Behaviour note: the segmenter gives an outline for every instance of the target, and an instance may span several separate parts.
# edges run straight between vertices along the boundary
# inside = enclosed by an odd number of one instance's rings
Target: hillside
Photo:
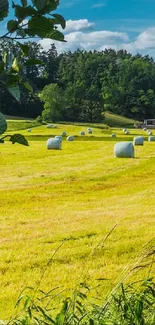
[[[119,115],[108,112],[105,112],[105,119],[103,123],[75,123],[77,122],[71,123],[66,123],[69,124],[83,126],[88,126],[105,129],[111,127],[133,127],[135,123],[140,123],[139,121],[135,121],[135,120],[120,116]],[[34,120],[26,118],[22,118],[10,116],[6,116],[8,125],[8,131],[21,130],[31,127],[35,127],[39,124]],[[63,124],[62,121],[61,124]]]

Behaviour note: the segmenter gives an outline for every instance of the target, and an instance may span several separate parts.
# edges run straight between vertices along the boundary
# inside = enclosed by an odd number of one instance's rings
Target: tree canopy
[[[46,101],[43,103],[38,96],[46,86],[52,84],[52,90],[55,84],[57,89],[61,90],[60,102],[63,108],[57,118],[57,120],[74,121],[101,122],[104,118],[104,111],[107,110],[123,116],[141,120],[145,118],[153,118],[155,115],[155,63],[153,59],[148,56],[136,55],[132,55],[123,50],[117,52],[111,49],[100,52],[94,51],[87,52],[78,50],[73,53],[69,52],[61,54],[57,53],[56,47],[53,43],[49,49],[45,51],[40,44],[33,41],[34,42],[28,42],[29,50],[30,59],[43,61],[45,65],[27,65],[22,73],[23,82],[30,84],[34,91],[33,93],[29,92],[23,85],[21,95],[21,102],[17,103],[12,97],[6,96],[6,90],[4,90],[1,96],[1,110],[3,113],[28,117],[35,117],[42,114]],[[0,53],[4,52],[5,44],[3,40],[0,41]],[[18,43],[13,50],[18,52]]]

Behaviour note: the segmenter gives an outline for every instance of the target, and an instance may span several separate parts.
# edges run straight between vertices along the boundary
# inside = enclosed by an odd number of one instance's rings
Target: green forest
[[[155,114],[155,62],[151,57],[138,54],[133,55],[124,50],[117,51],[110,49],[101,52],[95,51],[86,52],[78,49],[75,53],[69,52],[58,55],[56,47],[53,43],[49,50],[45,51],[38,42],[29,42],[29,65],[24,64],[25,57],[21,55],[19,44],[3,40],[0,40],[0,56],[2,57],[5,51],[9,50],[10,55],[17,57],[21,67],[25,67],[20,71],[23,82],[23,88],[21,85],[21,99],[19,103],[9,94],[5,88],[1,90],[0,107],[0,111],[7,115],[35,118],[39,116],[47,121],[69,121],[92,122],[102,122],[104,119],[104,112],[109,111],[127,117],[142,121],[145,118],[154,118]],[[31,60],[38,60],[38,64],[31,65]],[[32,87],[33,91],[24,87],[26,83],[29,89]]]

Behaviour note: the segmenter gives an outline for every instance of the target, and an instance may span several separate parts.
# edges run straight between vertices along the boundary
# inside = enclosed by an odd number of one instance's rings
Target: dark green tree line
[[[117,52],[111,49],[100,52],[95,51],[89,52],[78,50],[75,53],[69,52],[58,55],[55,45],[53,43],[48,51],[43,50],[39,43],[33,42],[28,42],[30,60],[43,61],[44,65],[27,65],[22,72],[24,81],[29,83],[33,89],[33,93],[29,93],[23,86],[21,96],[21,102],[16,105],[12,101],[11,97],[7,96],[7,101],[5,90],[1,97],[1,109],[4,113],[17,115],[31,117],[35,117],[41,114],[46,103],[42,101],[38,95],[41,93],[45,86],[51,85],[57,85],[56,90],[60,89],[62,107],[57,115],[58,120],[73,121],[101,122],[104,118],[104,110],[113,112],[123,116],[129,117],[141,120],[145,118],[153,118],[155,115],[155,63],[153,59],[148,56],[137,55],[133,55],[122,50]],[[2,53],[6,44],[1,40],[0,47],[0,53]],[[14,46],[13,51],[18,53],[18,45]],[[53,117],[50,112],[50,119]],[[22,61],[26,60],[23,56]]]

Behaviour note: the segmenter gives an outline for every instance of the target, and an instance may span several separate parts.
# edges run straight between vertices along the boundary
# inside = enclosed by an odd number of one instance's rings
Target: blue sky
[[[86,50],[103,50],[108,47],[115,48],[116,50],[121,48],[126,49],[134,54],[138,52],[144,54],[148,54],[155,57],[155,0],[60,0],[60,4],[57,11],[64,16],[67,22],[67,27],[65,31],[65,35],[67,42],[66,44],[60,43],[56,44],[59,52],[70,50],[74,51],[78,48]],[[46,48],[50,47],[51,40],[42,40],[41,44]]]
[[[67,50],[76,50],[78,47],[82,49],[89,50],[97,49],[98,50],[104,50],[105,47],[111,47],[116,49],[116,50],[121,48],[126,49],[134,54],[137,53],[148,54],[155,57],[155,0],[75,0],[60,0],[60,4],[58,11],[63,14],[67,21],[67,28],[65,33],[66,35],[67,44],[57,44],[58,50],[61,52]],[[50,43],[46,40],[41,42],[44,47],[48,47]],[[80,20],[81,22],[81,28],[80,25]],[[78,26],[76,30],[76,25]]]

